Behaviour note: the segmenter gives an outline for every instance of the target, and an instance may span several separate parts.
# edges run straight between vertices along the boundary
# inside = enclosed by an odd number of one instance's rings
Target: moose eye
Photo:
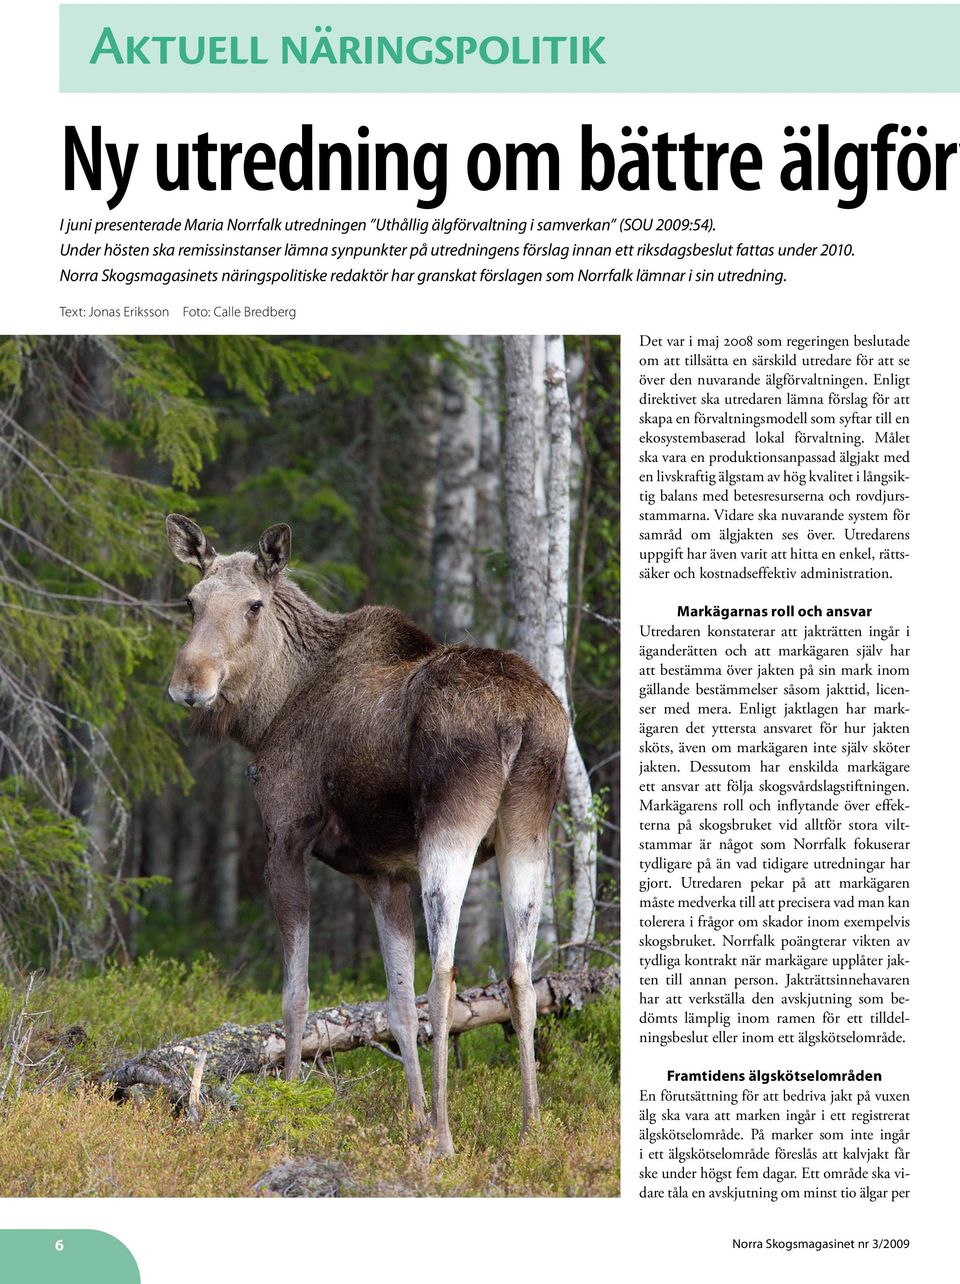
[[[194,602],[188,597],[184,599],[184,603],[188,610],[192,618],[195,613]]]
[[[248,612],[254,617],[259,614],[263,606],[263,601],[255,601],[248,604]]]

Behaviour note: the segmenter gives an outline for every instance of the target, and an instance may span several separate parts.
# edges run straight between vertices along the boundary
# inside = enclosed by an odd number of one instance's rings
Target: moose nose
[[[168,696],[175,703],[186,706],[191,708],[208,704],[215,698],[215,694],[200,693],[172,685],[168,686]]]

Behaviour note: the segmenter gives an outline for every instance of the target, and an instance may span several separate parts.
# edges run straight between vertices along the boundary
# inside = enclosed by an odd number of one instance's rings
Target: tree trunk
[[[214,925],[218,931],[227,933],[236,929],[239,901],[238,886],[241,851],[242,804],[243,772],[247,756],[234,743],[222,747],[219,767],[221,781],[214,853],[213,903],[212,914]]]
[[[115,1085],[119,1096],[125,1096],[138,1085],[162,1088],[178,1102],[186,1102],[198,1057],[206,1053],[205,1070],[207,1080],[229,1081],[239,1073],[256,1073],[283,1063],[285,1048],[282,1021],[243,1027],[228,1023],[207,1034],[183,1039],[140,1054],[101,1075],[101,1082]],[[390,1051],[392,1036],[384,1000],[336,1006],[308,1014],[301,1056],[307,1061],[366,1047]],[[612,968],[547,974],[535,983],[538,1014],[543,1015],[581,1008],[586,1000],[620,988],[620,968]],[[466,990],[456,996],[450,1033],[455,1035],[490,1024],[504,1024],[510,1021],[507,983],[503,980]],[[418,1041],[426,1044],[432,1037],[426,995],[416,999],[419,1023]]]
[[[473,336],[472,345],[478,364],[479,424],[480,440],[476,493],[476,599],[474,629],[479,645],[496,648],[502,643],[504,600],[503,581],[499,571],[499,563],[504,552],[504,534],[501,477],[501,414],[497,340],[487,336]]]
[[[570,523],[570,448],[572,427],[562,335],[550,335],[546,337],[547,360],[545,370],[550,441],[548,575],[545,621],[545,677],[570,716],[571,711],[566,663],[569,579]],[[595,919],[597,864],[597,836],[591,784],[571,726],[565,761],[565,780],[571,820],[573,851],[573,909],[570,938],[577,947],[593,938]]]
[[[547,493],[548,532],[543,675],[570,715],[570,707],[566,655],[568,612],[570,527],[570,455],[571,419],[566,380],[563,337],[549,334],[546,338],[546,363],[544,373],[547,407],[547,425],[549,436],[549,467]]]
[[[532,385],[534,390],[535,485],[537,535],[538,541],[538,568],[544,584],[543,591],[546,595],[549,552],[549,496],[550,446],[547,402],[545,394],[547,353],[546,348],[546,336],[542,335],[530,335]]]
[[[173,872],[175,897],[189,912],[194,910],[206,842],[207,811],[206,807],[207,779],[209,768],[205,766],[201,770],[198,764],[199,751],[195,747],[188,760],[195,782],[189,793],[179,800],[176,823],[175,863]]]
[[[477,381],[452,362],[446,362],[441,375],[443,406],[438,444],[432,549],[432,610],[433,632],[440,641],[458,643],[473,626],[474,562],[477,505],[476,482],[480,448],[480,419]],[[453,336],[467,350],[470,336]]]
[[[359,564],[366,578],[362,598],[364,605],[370,605],[377,600],[376,577],[381,515],[382,460],[383,450],[383,427],[378,410],[376,396],[371,396],[366,406],[365,461],[365,496],[361,522]]]
[[[504,602],[503,581],[497,569],[504,542],[501,475],[501,395],[498,366],[498,340],[488,336],[472,336],[472,348],[478,366],[477,387],[480,442],[476,489],[477,499],[474,569],[475,585],[473,632],[479,645],[497,648],[502,643]],[[501,939],[501,955],[506,956],[506,933],[499,907],[499,886],[495,862],[490,861],[476,868],[471,876],[461,916],[461,934],[465,933],[464,961],[475,964],[494,940]]]
[[[432,553],[432,608],[433,634],[443,641],[454,643],[473,637],[475,620],[475,585],[477,578],[477,488],[481,443],[482,393],[479,371],[467,372],[451,361],[444,366],[441,377],[443,404],[437,454]],[[475,870],[469,881],[462,906],[457,941],[458,960],[467,965],[475,965],[493,935],[495,896],[492,865],[488,862]],[[452,336],[468,354],[472,346],[470,336]]]
[[[100,734],[94,735],[90,727],[77,722],[75,736],[78,749],[69,811],[87,828],[88,840],[85,858],[89,873],[84,908],[76,917],[71,949],[75,958],[84,962],[102,962],[112,941],[114,932],[108,905],[97,889],[104,877],[110,873],[114,857],[123,851],[128,812],[120,812],[119,799],[108,786],[102,768],[104,742]],[[74,369],[75,395],[97,413],[108,414],[115,408],[112,375],[103,347],[95,341],[85,342]]]
[[[143,836],[142,840],[143,856],[140,873],[172,879],[174,866],[174,836],[170,816],[175,807],[174,790],[169,786],[157,796],[143,801],[139,808],[142,820]]]
[[[535,401],[538,394],[534,387],[530,336],[505,336],[506,429],[504,459],[507,525],[516,630],[514,640],[515,649],[539,672],[543,672],[543,652],[545,593],[545,578],[541,571],[541,564],[536,495],[537,446]]]
[[[537,497],[537,422],[544,423],[544,415],[537,405],[543,401],[543,382],[535,385],[531,355],[533,340],[528,336],[505,336],[506,428],[504,446],[507,536],[510,555],[512,602],[516,622],[515,649],[543,675],[545,667],[546,568],[543,563]],[[555,944],[557,939],[553,859],[550,855],[539,934],[544,943]]]

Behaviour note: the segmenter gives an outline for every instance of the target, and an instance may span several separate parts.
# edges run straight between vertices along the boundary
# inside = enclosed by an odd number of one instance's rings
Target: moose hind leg
[[[501,822],[497,832],[496,848],[509,950],[508,993],[511,1018],[518,1040],[521,1068],[523,1114],[523,1133],[539,1121],[539,1105],[534,1046],[534,1033],[537,1011],[536,996],[532,980],[532,968],[541,908],[547,863],[547,837],[544,833],[526,841],[512,840],[507,826]]]
[[[420,867],[423,903],[433,970],[428,996],[433,1039],[432,1117],[435,1134],[435,1147],[437,1156],[453,1155],[454,1149],[449,1125],[447,1103],[448,1039],[456,993],[456,969],[454,965],[454,952],[462,902],[478,846],[485,830],[485,825],[477,832],[465,832],[449,829],[423,834],[420,845]]]
[[[305,861],[301,851],[294,855],[282,849],[277,852],[271,851],[266,865],[266,878],[281,939],[283,954],[283,991],[282,1002],[285,1040],[284,1076],[288,1081],[297,1078],[300,1073],[304,1027],[309,1005],[308,963],[309,959],[309,898]]]
[[[408,1091],[416,1129],[421,1132],[426,1131],[426,1101],[417,1047],[418,1022],[414,983],[415,933],[410,898],[410,887],[405,883],[383,878],[366,883],[365,887],[372,903],[385,970],[388,996],[387,1010],[391,1031],[401,1052]]]

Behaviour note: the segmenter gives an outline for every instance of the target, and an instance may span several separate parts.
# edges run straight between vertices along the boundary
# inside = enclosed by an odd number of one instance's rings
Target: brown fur
[[[395,609],[370,606],[344,615],[324,611],[284,575],[290,529],[274,526],[261,537],[259,552],[218,556],[189,518],[169,518],[167,531],[176,556],[197,565],[202,577],[190,595],[195,611],[193,630],[178,657],[170,688],[172,697],[185,703],[215,695],[192,712],[196,729],[204,735],[235,738],[253,754],[254,788],[269,842],[268,878],[288,960],[295,954],[295,925],[305,916],[303,857],[309,853],[372,889],[386,880],[417,881],[424,844],[442,845],[449,835],[473,835],[471,851],[500,824],[514,849],[545,850],[546,828],[561,785],[569,725],[561,705],[535,671],[518,656],[503,651],[438,644]],[[443,886],[427,909],[429,927],[444,926]]]
[[[276,839],[298,838],[316,857],[349,874],[370,875],[398,861],[414,876],[417,836],[425,823],[457,823],[479,802],[495,804],[504,788],[504,753],[513,750],[510,785],[529,793],[530,825],[541,827],[559,793],[567,731],[566,715],[543,681],[520,657],[506,652],[463,646],[441,646],[392,607],[366,607],[348,614],[327,613],[282,574],[268,603],[276,625],[269,633],[265,605],[256,621],[241,620],[241,629],[259,635],[241,638],[217,699],[192,713],[195,730],[212,738],[233,737],[251,751],[256,774],[255,793],[266,824]],[[227,613],[237,617],[260,588],[254,556],[241,553],[214,559],[191,596],[199,602],[193,633],[178,657],[173,683],[201,680],[208,662],[200,648],[210,627],[223,632]]]

